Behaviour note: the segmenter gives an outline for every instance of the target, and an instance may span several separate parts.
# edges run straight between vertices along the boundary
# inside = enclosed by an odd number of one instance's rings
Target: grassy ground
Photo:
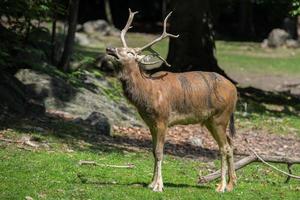
[[[238,171],[238,185],[232,193],[219,194],[214,191],[216,182],[201,186],[197,185],[197,178],[199,174],[208,174],[209,164],[198,161],[166,155],[163,170],[165,189],[164,193],[155,193],[146,187],[151,178],[153,161],[150,151],[132,152],[100,142],[90,142],[80,136],[82,129],[74,125],[58,123],[53,123],[41,133],[37,131],[25,131],[17,127],[5,131],[5,135],[15,140],[19,139],[23,136],[30,135],[49,145],[50,147],[31,151],[25,146],[26,150],[15,145],[0,142],[0,199],[23,199],[27,196],[37,199],[150,199],[268,199],[298,199],[300,190],[299,181],[291,180],[289,184],[284,184],[285,177],[260,164],[252,164]],[[78,164],[80,160],[92,160],[103,164],[124,165],[128,163],[136,165],[134,169],[122,169],[94,166],[83,166]],[[300,165],[292,167],[295,174],[300,174]],[[276,165],[284,170],[286,166]],[[217,168],[219,167],[219,162],[215,161]]]
[[[96,143],[80,136],[84,132],[81,128],[71,124],[60,122],[47,125],[46,131],[26,131],[13,124],[9,129],[2,127],[0,131],[0,135],[17,140],[26,135],[31,135],[48,144],[50,148],[40,148],[36,150],[30,150],[18,147],[18,145],[0,142],[0,199],[23,199],[27,196],[37,199],[273,199],[298,199],[300,191],[299,181],[291,180],[289,184],[283,184],[285,178],[260,164],[252,164],[238,172],[238,185],[232,193],[220,194],[214,192],[216,182],[203,186],[197,186],[197,178],[199,173],[208,174],[209,164],[194,160],[166,155],[163,169],[165,188],[164,193],[154,193],[146,187],[151,178],[153,160],[150,151],[135,152],[108,145],[100,140]],[[262,50],[257,43],[242,43],[217,41],[217,57],[220,64],[228,73],[239,71],[255,75],[264,74],[267,68],[269,74],[278,74],[292,76],[300,73],[297,61],[300,57],[299,51],[283,49],[279,50]],[[238,127],[242,127],[265,130],[266,132],[279,134],[300,133],[299,105],[285,106],[281,104],[274,104],[251,101],[246,101],[242,99],[239,103],[237,115]],[[116,46],[120,42],[115,38],[108,38],[106,42],[89,47],[77,47],[76,59],[80,60],[84,59],[88,62],[92,58],[103,52],[106,45]],[[82,166],[78,164],[79,160],[93,160],[101,163],[119,165],[130,163],[135,165],[135,169],[121,169],[91,166]],[[154,37],[150,35],[130,34],[128,43],[139,47]],[[167,51],[167,40],[156,47],[164,56]],[[295,174],[300,174],[300,166],[296,165],[292,167]],[[71,79],[76,83],[76,72],[64,78]],[[220,162],[216,161],[215,164],[218,168]],[[275,166],[285,169],[281,164]]]
[[[236,71],[240,71],[245,74],[248,73],[257,73],[267,75],[291,75],[300,74],[300,68],[299,64],[300,56],[300,49],[288,49],[284,48],[276,49],[262,49],[259,43],[249,42],[237,42],[217,41],[216,46],[216,54],[219,63],[225,70],[229,72]]]

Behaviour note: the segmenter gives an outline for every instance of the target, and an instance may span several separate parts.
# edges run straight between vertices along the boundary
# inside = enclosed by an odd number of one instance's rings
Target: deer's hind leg
[[[228,191],[232,191],[237,182],[237,177],[235,171],[234,165],[233,152],[233,148],[231,139],[228,135],[227,138],[230,148],[227,157],[228,171],[228,175],[229,179],[226,189]]]
[[[217,192],[225,192],[225,189],[227,189],[227,184],[226,179],[227,167],[229,171],[229,177],[230,175],[229,181],[230,185],[233,180],[233,176],[232,169],[234,172],[234,169],[232,165],[233,163],[233,155],[231,145],[227,138],[226,131],[227,123],[223,123],[225,121],[219,118],[214,118],[209,120],[206,124],[206,126],[211,133],[213,137],[216,141],[219,147],[221,158],[221,181],[218,185],[216,189]],[[231,189],[232,191],[233,186],[233,184]]]

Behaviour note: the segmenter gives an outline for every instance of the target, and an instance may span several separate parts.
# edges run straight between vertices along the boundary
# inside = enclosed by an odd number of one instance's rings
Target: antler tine
[[[133,20],[134,16],[134,15],[138,13],[138,11],[132,12],[130,8],[129,9],[129,15],[127,23],[123,29],[122,28],[121,35],[121,39],[122,43],[125,48],[128,48],[125,38],[125,36],[127,32],[131,27],[131,24]]]
[[[160,37],[159,37],[153,41],[143,47],[139,49],[140,52],[147,49],[151,48],[151,46],[167,37],[176,38],[180,36],[178,35],[174,35],[169,33],[168,34],[166,30],[167,22],[168,18],[171,16],[172,12],[170,12],[166,17],[164,20],[164,23],[163,32]]]

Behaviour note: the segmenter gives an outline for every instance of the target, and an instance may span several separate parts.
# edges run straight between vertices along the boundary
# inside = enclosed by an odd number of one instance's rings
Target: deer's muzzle
[[[115,57],[118,58],[116,50],[117,49],[112,47],[108,47],[107,46],[106,51],[107,54]]]

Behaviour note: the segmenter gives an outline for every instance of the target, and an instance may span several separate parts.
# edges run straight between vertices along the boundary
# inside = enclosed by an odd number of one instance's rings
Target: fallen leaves
[[[249,143],[248,145],[261,155],[266,155],[283,156],[287,155],[300,156],[300,138],[293,135],[288,135],[282,136],[266,133],[261,130],[243,129],[233,138],[234,144],[235,154],[242,155],[249,154],[245,140],[246,139]],[[165,148],[165,152],[177,155],[185,155],[189,157],[203,157],[203,151],[208,150],[207,153],[218,154],[218,146],[206,128],[202,127],[199,125],[187,125],[185,126],[176,126],[169,129],[166,140]],[[124,142],[137,141],[148,141],[151,145],[151,135],[148,129],[136,127],[122,127],[114,126],[113,128],[117,135],[124,138],[129,138],[130,140]],[[195,145],[195,143],[191,142],[191,138],[201,138],[201,145]],[[137,146],[134,143],[133,146]]]

